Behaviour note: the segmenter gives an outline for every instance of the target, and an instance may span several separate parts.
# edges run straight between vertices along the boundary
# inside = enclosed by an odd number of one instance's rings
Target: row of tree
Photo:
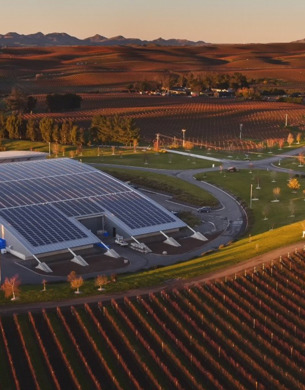
[[[169,72],[157,77],[154,81],[146,81],[137,82],[128,86],[129,90],[145,91],[160,90],[169,90],[175,87],[189,88],[195,92],[199,92],[214,88],[217,89],[227,89],[231,88],[235,90],[250,86],[246,76],[238,72],[233,74],[215,73],[208,73],[204,75],[191,73],[185,74],[180,74],[172,72]]]
[[[77,109],[81,108],[82,97],[76,94],[70,93],[64,94],[51,94],[47,95],[45,100],[47,112],[60,112],[68,110]],[[7,110],[14,113],[28,113],[32,112],[35,108],[37,103],[37,99],[35,97],[26,95],[23,91],[17,88],[13,88],[10,94],[4,100]]]
[[[80,127],[71,120],[66,120],[61,123],[56,123],[53,118],[45,117],[38,121],[32,119],[26,120],[19,114],[12,114],[7,116],[2,113],[0,116],[0,139],[8,138],[9,139],[28,139],[32,141],[54,142],[60,144],[87,145],[99,143],[106,144],[114,143],[126,145],[130,144],[139,139],[140,132],[132,118],[122,117],[117,115],[112,117],[100,115],[93,117],[90,128],[86,129]]]

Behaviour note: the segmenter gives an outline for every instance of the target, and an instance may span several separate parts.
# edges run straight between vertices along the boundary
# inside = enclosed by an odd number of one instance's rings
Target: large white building
[[[173,231],[185,226],[183,222],[170,212],[131,187],[107,174],[88,165],[69,159],[54,159],[0,164],[0,216],[1,236],[6,242],[6,247],[9,252],[22,259],[30,259],[33,255],[43,257],[64,251],[68,249],[90,247],[101,241],[97,236],[97,231],[105,231],[111,236],[118,234],[128,237],[138,237],[155,234],[161,231]]]

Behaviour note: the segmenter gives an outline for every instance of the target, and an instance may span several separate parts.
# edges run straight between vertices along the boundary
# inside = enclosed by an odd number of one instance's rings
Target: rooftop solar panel
[[[176,219],[139,194],[133,191],[129,191],[129,192],[113,194],[94,198],[96,202],[102,206],[116,217],[123,221],[130,229],[137,229],[142,227],[153,226],[175,222]]]
[[[88,236],[71,221],[50,205],[36,205],[34,206],[19,207],[14,209],[8,209],[0,210],[0,216],[4,219],[34,247],[42,246],[61,242],[81,239]]]
[[[93,215],[102,214],[105,210],[101,206],[95,203],[92,198],[84,198],[59,202],[51,204],[58,209],[64,214],[69,217],[75,217]]]

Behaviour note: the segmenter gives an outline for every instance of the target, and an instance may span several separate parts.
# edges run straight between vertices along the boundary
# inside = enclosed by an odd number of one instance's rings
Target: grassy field
[[[279,166],[283,168],[290,169],[296,171],[304,172],[305,174],[305,162],[301,162],[300,164],[299,157],[300,156],[291,156],[293,157],[288,157],[280,160],[276,165],[277,166]]]
[[[197,147],[191,150],[191,153],[195,154],[204,155],[211,157],[222,159],[241,160],[241,161],[254,160],[254,161],[269,158],[275,155],[279,155],[279,159],[282,159],[286,152],[305,146],[305,142],[301,142],[303,143],[293,145],[291,148],[287,145],[281,149],[277,146],[270,148],[266,148],[259,152],[250,151],[246,152],[225,150],[221,150],[217,151],[209,149],[203,148],[199,148]],[[296,157],[293,158],[296,159]]]
[[[252,237],[243,239],[239,241],[210,254],[195,259],[169,266],[132,274],[119,275],[117,282],[106,285],[105,289],[105,293],[127,291],[135,288],[155,286],[174,279],[187,279],[200,276],[241,262],[280,247],[299,242],[304,228],[304,222],[298,222],[291,225],[272,230]],[[67,282],[63,283],[51,283],[47,285],[47,290],[42,292],[42,286],[21,286],[21,290],[20,303],[46,301],[58,301],[75,297],[74,293]],[[87,280],[81,288],[82,294],[88,296],[98,294],[93,280]],[[5,299],[3,293],[0,293],[0,305],[15,304]]]
[[[152,151],[139,151],[136,153],[130,150],[116,150],[113,156],[110,148],[100,151],[100,156],[98,156],[97,149],[93,150],[94,156],[89,156],[89,151],[84,151],[82,161],[88,163],[98,163],[113,164],[129,166],[147,167],[159,169],[169,169],[178,170],[202,168],[211,168],[213,163],[216,166],[221,164],[206,160],[164,152],[157,153]]]
[[[250,192],[252,184],[252,207],[254,218],[254,222],[250,232],[256,234],[294,222],[305,218],[305,208],[304,195],[302,191],[305,187],[305,180],[301,178],[299,181],[301,186],[299,190],[295,192],[288,188],[288,181],[291,176],[290,174],[267,171],[255,170],[251,171],[247,170],[243,170],[233,173],[222,172],[222,174],[218,172],[212,172],[197,175],[197,179],[206,181],[226,189],[239,198],[245,201],[250,208]],[[274,202],[275,198],[272,190],[277,187],[281,189],[278,198],[279,202]]]
[[[216,206],[219,202],[207,192],[204,191],[196,186],[174,177],[144,171],[134,170],[127,170],[116,168],[102,168],[102,170],[123,181],[127,181],[136,186],[140,186],[173,195],[174,200],[197,206],[206,206],[204,205]]]

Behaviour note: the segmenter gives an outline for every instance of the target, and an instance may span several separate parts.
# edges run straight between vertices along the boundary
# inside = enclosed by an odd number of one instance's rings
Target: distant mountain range
[[[23,35],[25,34],[19,34],[15,32],[10,32],[4,35],[0,34],[0,45],[3,46],[18,47],[41,46],[82,46],[87,45],[94,46],[137,45],[181,46],[200,46],[205,44],[205,42],[201,41],[196,42],[183,39],[167,39],[159,38],[151,41],[138,39],[139,38],[126,38],[122,36],[117,36],[110,38],[105,37],[97,34],[91,37],[84,39],[80,39],[65,33],[56,33],[44,34],[40,32],[33,34]]]

